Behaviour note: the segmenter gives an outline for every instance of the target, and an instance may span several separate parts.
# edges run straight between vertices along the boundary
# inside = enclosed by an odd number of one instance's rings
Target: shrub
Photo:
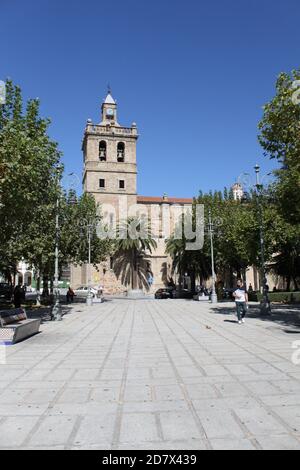
[[[269,294],[269,298],[271,302],[286,303],[300,303],[300,292],[272,292],[270,293]],[[263,297],[264,296],[260,293],[256,293],[255,295],[257,299],[257,301],[261,301]]]

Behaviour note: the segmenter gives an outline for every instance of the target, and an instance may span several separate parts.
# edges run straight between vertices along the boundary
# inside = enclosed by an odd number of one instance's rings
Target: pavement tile
[[[243,409],[236,408],[235,410],[236,414],[249,431],[251,433],[256,437],[259,436],[265,436],[281,434],[285,433],[286,431],[285,427],[269,413],[265,409],[261,408]]]
[[[24,416],[22,417],[10,417],[6,418],[4,422],[0,426],[0,448],[13,448],[21,446],[34,427],[37,423],[40,417],[32,417]]]
[[[183,440],[192,438],[195,439],[203,438],[203,434],[197,425],[194,418],[190,412],[164,412],[160,414],[160,418],[163,434],[165,440]]]
[[[108,449],[112,444],[113,438],[114,426],[116,419],[116,414],[110,414],[104,413],[101,415],[84,417],[77,431],[73,442],[73,446],[78,446],[82,447],[84,446],[99,445],[104,446]]]
[[[230,439],[243,439],[245,436],[243,431],[240,425],[236,421],[230,411],[210,410],[204,411],[196,410],[206,434],[209,439],[217,438]]]
[[[135,449],[187,450],[194,449],[299,449],[300,431],[300,368],[291,362],[291,341],[295,337],[284,333],[285,326],[268,319],[263,322],[250,316],[244,328],[229,322],[227,314],[213,312],[208,304],[175,300],[171,302],[144,300],[139,302],[111,299],[111,302],[89,308],[84,305],[74,306],[72,312],[59,323],[49,322],[43,324],[41,335],[7,349],[8,363],[0,367],[0,449],[15,447],[19,449],[109,449],[112,445],[120,450]]]
[[[29,440],[29,445],[38,446],[54,446],[61,445],[67,442],[73,430],[76,421],[76,417],[60,416],[49,416],[45,417],[39,427]]]
[[[210,442],[212,446],[213,450],[256,450],[256,448],[253,443],[249,440],[245,439],[239,439],[229,438],[227,439],[210,439]]]
[[[121,426],[120,441],[122,443],[139,443],[143,442],[159,440],[159,433],[156,424],[156,420],[154,414],[138,413],[140,414],[124,414],[122,420]]]
[[[259,437],[257,439],[259,443],[263,450],[300,450],[300,439],[297,439],[291,435],[285,434],[286,435],[274,436],[270,436],[272,437],[267,436]]]

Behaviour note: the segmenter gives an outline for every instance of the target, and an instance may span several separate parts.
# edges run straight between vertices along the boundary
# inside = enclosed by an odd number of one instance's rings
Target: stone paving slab
[[[133,301],[114,299],[109,302],[91,307],[74,305],[71,313],[60,322],[42,323],[41,334],[6,349],[7,363],[0,366],[0,449],[120,449],[188,450],[221,449],[251,450],[260,449],[300,449],[300,366],[292,363],[292,343],[299,340],[299,332],[295,326],[288,327],[273,321],[250,316],[245,325],[236,325],[230,305],[222,304],[212,308],[210,304],[182,300],[162,301],[149,300]]]

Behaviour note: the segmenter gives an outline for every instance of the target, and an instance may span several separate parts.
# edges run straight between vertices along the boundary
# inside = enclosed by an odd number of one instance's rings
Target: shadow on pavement
[[[282,326],[295,328],[299,328],[298,332],[294,330],[283,330],[286,334],[290,333],[291,334],[300,333],[300,310],[299,306],[289,305],[271,305],[272,312],[272,316],[261,316],[260,314],[259,305],[250,305],[248,312],[247,317],[259,320],[263,322],[273,322],[277,324]],[[212,311],[216,314],[229,315],[233,315],[235,312],[235,305],[232,303],[226,305],[220,306],[212,307]],[[225,320],[225,322],[235,322],[230,320]]]
[[[52,321],[51,314],[51,307],[39,307],[41,308],[27,309],[26,308],[26,313],[28,318],[31,319],[41,319],[41,324],[51,321]],[[64,316],[68,315],[72,313],[72,307],[70,306],[65,305],[61,305],[62,312],[63,316]]]

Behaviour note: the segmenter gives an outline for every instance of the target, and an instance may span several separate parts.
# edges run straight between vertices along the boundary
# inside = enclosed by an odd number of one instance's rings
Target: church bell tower
[[[108,94],[102,104],[101,109],[101,120],[100,124],[95,124],[89,119],[87,122],[84,134],[82,147],[84,163],[83,188],[85,192],[93,194],[97,202],[101,204],[111,204],[118,210],[120,196],[127,196],[128,205],[136,204],[137,200],[137,173],[136,146],[138,137],[138,133],[136,124],[132,123],[131,127],[121,126],[118,121],[118,108],[117,103],[114,99],[110,90],[108,90]]]

